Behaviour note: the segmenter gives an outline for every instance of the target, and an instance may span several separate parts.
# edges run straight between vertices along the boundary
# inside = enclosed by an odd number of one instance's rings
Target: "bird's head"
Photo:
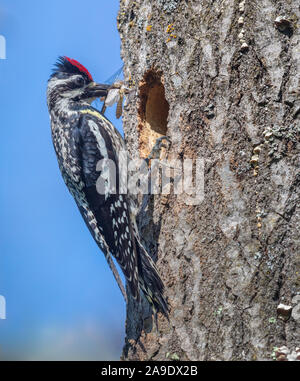
[[[108,89],[112,86],[105,84],[99,84],[93,81],[92,77],[88,70],[76,60],[63,56],[65,57],[59,57],[52,74],[48,82],[47,95],[47,99],[49,108],[54,107],[56,103],[64,99],[75,102],[86,102],[90,103],[98,97],[102,97],[107,95]]]

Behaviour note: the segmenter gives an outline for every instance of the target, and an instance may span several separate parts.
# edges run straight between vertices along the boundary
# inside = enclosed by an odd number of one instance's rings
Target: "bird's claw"
[[[161,151],[161,148],[169,148],[162,142],[165,140],[169,143],[169,147],[171,145],[171,141],[169,137],[165,136],[162,136],[157,139],[156,140],[155,144],[152,149],[151,152],[147,158],[147,160],[155,159],[159,159]]]

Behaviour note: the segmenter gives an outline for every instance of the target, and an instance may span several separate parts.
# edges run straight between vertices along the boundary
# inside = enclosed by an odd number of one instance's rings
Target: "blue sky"
[[[5,36],[7,47],[7,60],[0,60],[0,124],[1,128],[0,159],[1,182],[0,195],[0,294],[6,298],[7,320],[0,320],[0,359],[82,359],[86,360],[117,359],[121,352],[124,334],[125,305],[120,292],[101,253],[94,242],[61,178],[51,140],[49,119],[45,96],[48,77],[58,56],[65,55],[76,59],[88,68],[96,81],[103,82],[122,66],[120,55],[120,42],[116,24],[116,20],[119,4],[118,0],[90,0],[85,2],[74,0],[52,0],[47,2],[39,0],[0,0],[0,35]],[[115,121],[113,110],[108,110],[108,116],[120,130],[122,121]]]

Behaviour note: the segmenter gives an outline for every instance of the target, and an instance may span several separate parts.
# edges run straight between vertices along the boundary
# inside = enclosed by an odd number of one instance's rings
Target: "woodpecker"
[[[108,119],[98,110],[91,106],[92,101],[100,97],[106,97],[112,85],[95,83],[89,71],[77,61],[64,56],[59,58],[48,81],[47,92],[47,101],[51,124],[52,139],[62,177],[75,201],[84,220],[95,241],[104,255],[126,300],[126,294],[124,288],[111,256],[115,258],[122,270],[134,300],[140,301],[140,293],[141,289],[150,304],[156,316],[158,311],[168,318],[169,308],[164,295],[164,286],[154,262],[141,243],[135,220],[135,211],[129,195],[120,193],[117,182],[115,192],[100,194],[97,190],[96,182],[99,177],[99,169],[96,164],[101,160],[109,159],[114,162],[116,170],[116,178],[118,180],[120,153],[126,151],[126,145],[121,135]]]

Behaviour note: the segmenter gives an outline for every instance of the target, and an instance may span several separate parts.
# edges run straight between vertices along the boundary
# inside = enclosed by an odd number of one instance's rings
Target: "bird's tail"
[[[138,254],[138,258],[139,280],[140,287],[151,306],[153,310],[156,320],[157,318],[157,313],[160,312],[169,320],[168,316],[169,314],[169,307],[167,302],[163,295],[164,291],[164,285],[161,279],[155,264],[141,243],[136,238],[136,246]]]

